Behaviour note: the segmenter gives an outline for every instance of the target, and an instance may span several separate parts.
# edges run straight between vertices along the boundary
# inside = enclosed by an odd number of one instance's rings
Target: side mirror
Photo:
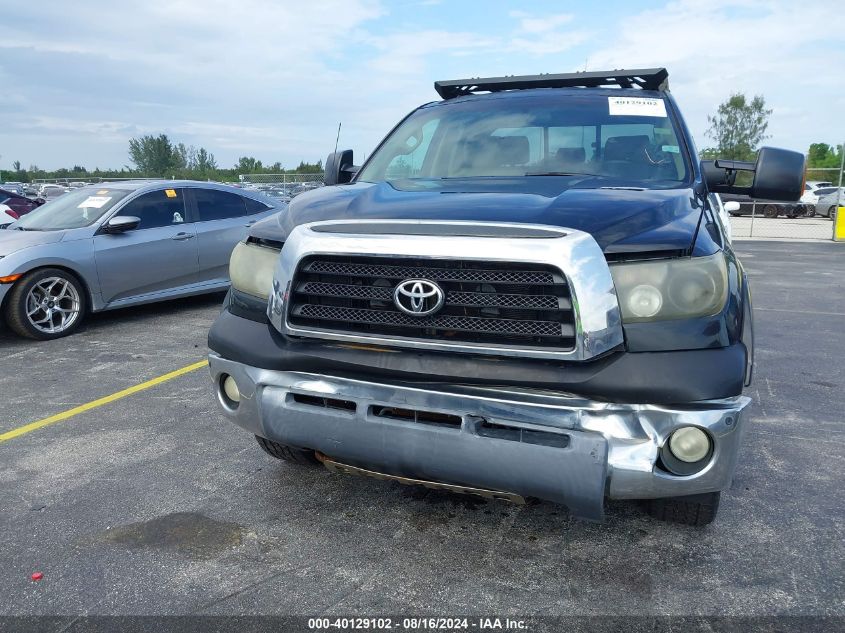
[[[359,168],[353,164],[353,150],[344,150],[329,154],[325,165],[324,184],[328,186],[349,183]]]
[[[756,163],[718,159],[714,161],[701,161],[701,171],[709,191],[715,193],[732,193],[746,195],[759,199],[793,202],[798,200],[803,192],[805,168],[805,157],[801,153],[777,148],[765,147],[759,150]],[[750,188],[735,185],[737,175],[739,171],[753,172],[753,182]]]
[[[731,213],[739,212],[741,208],[740,203],[736,201],[729,201],[724,204],[724,208],[726,212]]]
[[[115,216],[108,221],[103,228],[103,232],[110,234],[118,234],[135,229],[139,226],[141,221],[140,218],[133,216]]]
[[[44,198],[40,197],[36,198],[35,198],[34,202],[39,206],[40,206],[46,203],[46,201]]]
[[[800,153],[776,148],[764,147],[759,150],[752,189],[752,198],[779,200],[789,202],[798,201],[803,193],[805,178],[805,156]]]

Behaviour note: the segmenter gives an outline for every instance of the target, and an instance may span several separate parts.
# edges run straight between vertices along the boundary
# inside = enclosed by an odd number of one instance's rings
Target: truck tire
[[[19,280],[6,297],[5,318],[10,329],[20,336],[38,340],[51,340],[72,334],[84,319],[87,309],[87,296],[82,283],[75,275],[64,269],[52,268],[41,268],[28,273]]]
[[[776,205],[768,204],[770,205],[765,205],[763,209],[763,213],[766,218],[774,218],[778,217],[780,211]]]
[[[256,435],[256,439],[260,447],[268,454],[278,459],[297,464],[304,465],[313,465],[321,463],[316,458],[313,451],[301,449],[278,443]]]
[[[681,497],[653,499],[647,501],[647,511],[652,517],[664,521],[699,527],[710,524],[715,518],[718,510],[720,498],[720,491]]]

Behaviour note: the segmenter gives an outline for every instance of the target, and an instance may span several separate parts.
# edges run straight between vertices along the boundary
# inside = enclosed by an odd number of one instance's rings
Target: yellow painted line
[[[156,386],[178,377],[207,366],[209,361],[203,360],[117,392],[81,405],[68,410],[16,428],[4,433],[0,434],[0,443],[16,438],[41,428],[66,420],[84,412],[94,409]]]

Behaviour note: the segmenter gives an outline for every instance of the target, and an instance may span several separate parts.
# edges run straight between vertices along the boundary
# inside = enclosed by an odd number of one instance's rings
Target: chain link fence
[[[288,174],[242,174],[238,176],[240,186],[246,189],[258,190],[267,195],[287,201],[306,191],[323,186],[324,173]]]

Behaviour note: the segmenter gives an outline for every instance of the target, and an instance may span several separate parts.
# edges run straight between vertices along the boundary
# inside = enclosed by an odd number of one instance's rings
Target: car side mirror
[[[139,226],[141,221],[140,218],[133,216],[114,216],[105,225],[103,229],[105,233],[114,234],[118,234],[135,229]]]
[[[40,206],[46,203],[46,200],[43,198],[39,197],[34,199],[35,203]]]
[[[799,199],[804,189],[805,157],[801,153],[778,148],[764,147],[759,150],[755,163],[750,162],[718,159],[714,161],[701,161],[701,171],[709,191],[713,193],[732,193],[744,195],[759,199],[793,202]],[[739,171],[753,172],[753,181],[750,187],[739,186],[735,184],[737,175]]]
[[[731,213],[739,212],[741,207],[739,202],[735,201],[729,201],[723,205],[726,212]]]
[[[359,167],[353,164],[353,150],[343,150],[338,152],[334,152],[328,155],[325,166],[324,180],[324,184],[329,186],[349,183],[357,172]]]

